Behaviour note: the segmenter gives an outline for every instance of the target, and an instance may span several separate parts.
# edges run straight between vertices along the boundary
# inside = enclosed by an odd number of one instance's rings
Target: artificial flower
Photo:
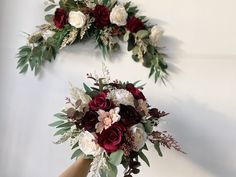
[[[123,134],[126,130],[126,129],[122,123],[118,122],[117,122],[113,124],[109,128],[103,131],[102,132],[99,136],[98,134],[98,144],[103,148],[109,153],[115,152],[119,147],[121,143]]]
[[[133,106],[127,105],[122,105],[121,103],[120,107],[120,111],[119,113],[121,117],[121,121],[125,126],[129,127],[135,124],[140,123],[141,119],[141,116],[136,110]]]
[[[125,8],[123,7],[125,6],[120,5],[116,5],[112,10],[110,15],[110,19],[111,23],[116,24],[118,26],[125,26],[127,22],[128,13],[127,13]]]
[[[138,152],[145,144],[147,140],[147,135],[143,126],[140,122],[139,124],[137,124],[133,126],[129,129],[131,132],[131,134],[134,140],[133,146],[133,150]]]
[[[55,33],[54,31],[50,30],[46,30],[42,32],[42,36],[45,41],[50,37],[53,37]]]
[[[134,106],[134,98],[132,94],[128,91],[124,89],[115,89],[109,92],[107,97],[112,100],[114,104],[118,106],[118,105],[122,104],[125,105],[129,105]]]
[[[95,26],[100,29],[104,28],[104,27],[109,25],[110,23],[110,18],[109,20],[110,13],[107,7],[103,5],[96,5],[96,6],[93,12],[93,15],[95,19]]]
[[[119,113],[118,115],[120,109],[118,108],[120,107],[115,107],[117,108],[112,109],[108,112],[107,112],[103,110],[99,110],[98,113],[99,116],[98,117],[99,122],[96,125],[96,131],[97,133],[101,133],[103,130],[108,128],[113,124],[118,121],[119,121],[120,117]]]
[[[57,8],[54,15],[53,19],[54,23],[57,28],[62,29],[67,23],[68,25],[68,13],[62,8]]]
[[[113,102],[109,99],[105,98],[107,97],[107,93],[106,92],[102,92],[100,93],[93,98],[89,103],[89,108],[94,111],[98,111],[100,109],[104,110],[108,110],[112,108],[113,106]]]
[[[137,99],[141,99],[146,100],[146,99],[142,92],[132,84],[130,83],[126,85],[126,89],[133,94],[134,98]]]
[[[133,16],[134,17],[129,18],[126,25],[127,30],[131,32],[131,33],[135,33],[139,31],[140,30],[144,29],[145,27],[143,22],[138,18]]]
[[[94,136],[94,135],[87,131],[86,131],[79,133],[78,140],[79,140],[78,142],[80,150],[86,155],[91,155],[95,156],[99,154],[101,152],[101,148],[99,146],[96,142],[96,140]]]
[[[95,126],[98,122],[98,114],[96,112],[92,111],[87,111],[83,117],[82,116],[82,120],[81,123],[85,130],[89,131],[90,132],[94,132],[95,130]]]
[[[157,25],[156,25],[152,27],[150,36],[149,37],[152,45],[156,47],[158,47],[159,41],[164,32],[162,28],[161,28]]]
[[[69,14],[69,24],[75,27],[76,28],[81,28],[85,25],[86,21],[86,16],[80,11],[71,11]]]

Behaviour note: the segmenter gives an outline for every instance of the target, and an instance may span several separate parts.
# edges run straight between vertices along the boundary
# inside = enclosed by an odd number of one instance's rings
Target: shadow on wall
[[[228,117],[214,110],[209,109],[208,105],[204,105],[193,100],[190,99],[186,101],[181,103],[180,99],[175,105],[170,105],[170,111],[174,113],[175,112],[177,113],[175,118],[168,122],[168,127],[165,127],[176,133],[174,134],[178,137],[181,144],[183,148],[187,153],[187,157],[192,161],[203,168],[212,173],[217,177],[232,177],[236,176],[235,155],[235,151],[236,143],[235,139],[236,131],[236,121],[232,117]]]

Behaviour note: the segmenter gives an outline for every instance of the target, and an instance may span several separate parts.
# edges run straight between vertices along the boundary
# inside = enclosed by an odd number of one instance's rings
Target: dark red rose
[[[122,142],[122,138],[123,134],[126,130],[126,129],[122,123],[118,122],[115,123],[107,129],[102,131],[103,132],[99,135],[98,136],[98,144],[102,147],[109,153],[111,153],[117,150],[121,144]]]
[[[143,22],[138,18],[133,16],[134,17],[129,18],[127,21],[126,27],[127,29],[128,30],[133,33],[135,33],[139,31],[140,30],[144,29],[145,27]]]
[[[82,125],[85,129],[86,130],[91,132],[95,131],[95,126],[98,122],[98,114],[96,112],[92,111],[88,111],[82,118],[81,125],[82,123]]]
[[[135,108],[129,105],[122,105],[121,103],[120,107],[120,111],[119,114],[121,117],[121,121],[125,126],[129,127],[133,125],[138,124],[141,120],[141,115],[137,112]]]
[[[55,12],[55,14],[53,18],[54,23],[57,28],[62,29],[68,22],[68,13],[62,8],[57,8]]]
[[[95,10],[94,8],[93,14],[95,18],[95,25],[96,27],[101,29],[110,24],[110,13],[107,7],[103,5],[96,5]]]
[[[132,93],[135,99],[139,99],[146,100],[146,99],[142,92],[132,84],[131,85],[130,83],[126,85],[126,90],[127,90]]]
[[[100,109],[104,110],[108,110],[112,108],[114,105],[112,101],[108,99],[106,99],[107,94],[106,92],[102,92],[100,93],[96,96],[89,102],[89,108],[94,111],[98,111]]]

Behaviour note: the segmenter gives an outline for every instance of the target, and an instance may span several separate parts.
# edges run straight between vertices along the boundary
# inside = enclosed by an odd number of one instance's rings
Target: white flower
[[[110,15],[110,19],[111,23],[115,24],[119,26],[125,26],[127,22],[128,13],[127,13],[125,8],[123,7],[125,6],[120,5],[116,5],[112,10]]]
[[[84,107],[92,100],[90,96],[86,94],[83,90],[73,86],[74,85],[70,84],[70,94],[72,98],[74,101],[81,100],[82,102],[80,108],[82,109]]]
[[[134,137],[134,146],[133,150],[135,151],[139,151],[145,144],[147,139],[147,135],[142,124],[139,124],[132,126],[130,129],[131,132],[133,137]]]
[[[158,44],[160,39],[164,32],[163,29],[156,25],[152,27],[150,36],[149,37],[153,46],[158,47]]]
[[[129,105],[134,106],[134,98],[132,94],[128,91],[123,89],[117,89],[113,90],[109,93],[107,97],[112,100],[114,104],[118,106],[118,105],[122,104],[125,105]]]
[[[51,37],[56,33],[53,31],[49,30],[45,30],[44,32],[43,30],[42,36],[45,41],[50,37]]]
[[[75,27],[77,28],[81,28],[85,25],[86,21],[86,16],[80,11],[71,11],[69,14],[69,24],[70,24]]]
[[[99,133],[100,133],[104,130],[102,129],[106,129],[108,128],[114,123],[120,120],[120,115],[118,114],[120,110],[120,109],[121,108],[117,107],[113,109],[112,109],[108,112],[103,111],[105,110],[100,110],[97,112],[99,115],[98,119],[99,121],[96,125],[96,132]]]
[[[96,144],[96,140],[94,136],[90,132],[86,131],[85,132],[81,132],[78,137],[79,142],[77,143],[79,143],[79,147],[82,152],[86,155],[90,155],[94,156],[98,155],[101,151],[101,149],[97,143]]]

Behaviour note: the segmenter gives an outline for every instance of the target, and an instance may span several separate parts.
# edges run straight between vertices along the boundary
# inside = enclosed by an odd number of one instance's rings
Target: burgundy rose
[[[53,18],[54,23],[57,28],[62,29],[68,22],[68,13],[62,8],[57,8],[55,12],[55,14]]]
[[[104,110],[108,110],[112,108],[114,104],[113,103],[111,100],[107,99],[106,98],[107,94],[106,92],[102,92],[100,93],[96,96],[89,102],[89,108],[94,111],[98,111],[100,109]]]
[[[146,100],[146,99],[142,92],[132,84],[131,85],[130,83],[126,85],[126,89],[133,94],[133,95],[135,99],[139,99]]]
[[[91,132],[95,131],[95,126],[98,122],[98,114],[96,112],[92,111],[88,111],[82,118],[81,125],[82,123],[82,125],[85,129],[86,130]]]
[[[143,22],[138,18],[133,16],[134,17],[129,18],[126,25],[127,30],[128,30],[133,33],[135,33],[139,31],[140,30],[144,29],[145,27]]]
[[[109,25],[110,23],[110,18],[109,20],[110,14],[110,13],[107,7],[103,5],[96,5],[95,10],[94,8],[93,14],[95,18],[95,23],[96,27],[102,29],[104,27]]]
[[[121,117],[121,121],[125,126],[129,127],[133,125],[138,124],[141,120],[141,115],[137,112],[135,108],[129,105],[122,105],[121,103],[120,107],[120,111],[119,114]]]
[[[122,138],[123,134],[126,130],[126,129],[122,123],[118,122],[115,123],[107,129],[102,131],[103,132],[99,135],[98,136],[98,144],[102,147],[109,153],[111,153],[117,150],[121,144],[122,142]]]

